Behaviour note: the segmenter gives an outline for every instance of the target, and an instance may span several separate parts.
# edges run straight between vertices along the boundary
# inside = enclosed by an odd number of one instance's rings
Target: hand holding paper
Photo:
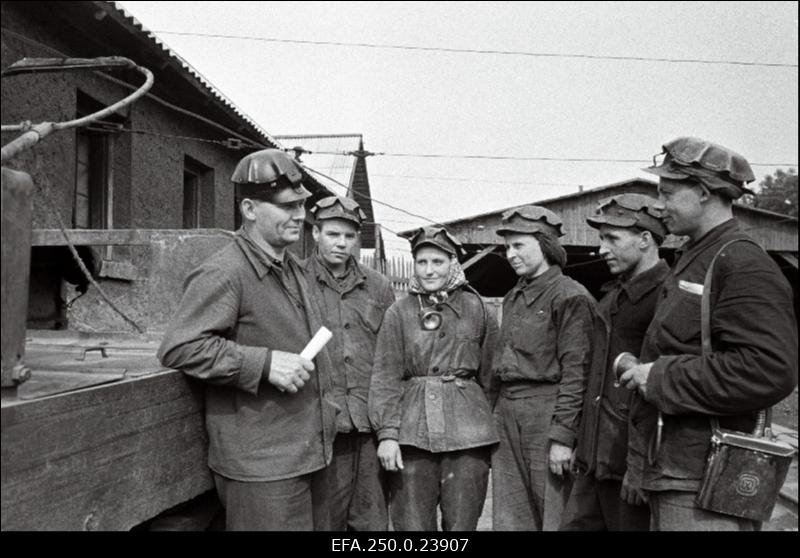
[[[323,326],[318,331],[305,347],[299,355],[311,361],[327,343],[332,337],[332,332]]]

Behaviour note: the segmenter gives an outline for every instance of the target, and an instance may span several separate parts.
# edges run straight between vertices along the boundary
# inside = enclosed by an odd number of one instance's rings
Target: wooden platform
[[[26,364],[32,368],[34,381],[19,390],[21,397],[2,403],[2,530],[127,530],[214,487],[207,465],[207,439],[203,417],[202,387],[188,380],[182,373],[162,368],[155,359],[153,340],[100,340],[84,336],[51,345],[45,342],[26,350]],[[100,341],[108,350],[106,357],[94,352],[81,355],[88,339],[93,345]]]

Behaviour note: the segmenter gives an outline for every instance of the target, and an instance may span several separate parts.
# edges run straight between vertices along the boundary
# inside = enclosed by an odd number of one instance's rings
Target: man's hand
[[[641,489],[631,487],[629,483],[627,471],[623,478],[620,494],[621,499],[631,505],[642,505],[647,504],[648,500],[646,492]]]
[[[562,477],[564,472],[569,472],[573,453],[573,451],[570,447],[554,441],[552,441],[550,445],[549,456],[549,467],[551,472]]]
[[[627,389],[631,390],[638,389],[642,396],[646,398],[646,385],[653,362],[636,365],[630,368],[620,376],[619,382],[624,385]]]
[[[380,442],[377,451],[378,458],[381,464],[386,471],[395,472],[403,469],[403,463],[399,443],[395,440],[387,439]]]
[[[274,350],[272,354],[271,364],[268,377],[268,381],[278,389],[283,392],[296,393],[301,389],[310,378],[309,372],[314,371],[314,364],[309,360],[297,354]]]

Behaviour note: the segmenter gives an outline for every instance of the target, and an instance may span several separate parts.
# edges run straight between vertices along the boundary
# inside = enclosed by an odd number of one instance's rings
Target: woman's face
[[[441,290],[445,287],[451,269],[452,261],[450,254],[438,248],[431,246],[424,246],[419,248],[414,256],[415,268],[415,274],[425,292],[436,292]]]

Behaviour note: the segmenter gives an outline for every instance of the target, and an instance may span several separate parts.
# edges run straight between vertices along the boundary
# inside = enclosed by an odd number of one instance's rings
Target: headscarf
[[[449,294],[467,283],[463,269],[456,258],[451,258],[450,270],[445,285],[441,290],[434,292],[426,291],[422,286],[416,274],[412,275],[409,287],[409,291],[414,294],[420,294],[427,295],[435,303],[440,303],[444,302],[449,298]]]

